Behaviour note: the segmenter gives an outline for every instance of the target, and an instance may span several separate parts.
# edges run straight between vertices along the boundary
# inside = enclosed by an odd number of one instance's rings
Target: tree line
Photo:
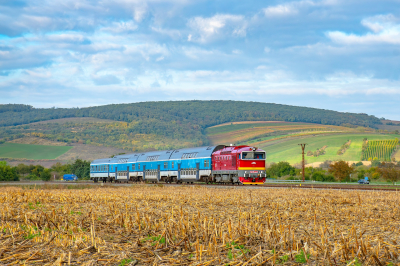
[[[18,105],[12,104],[0,105],[0,113],[2,113],[0,120],[0,126],[12,126],[47,120],[71,117],[90,117],[128,122],[139,121],[143,123],[137,127],[148,133],[147,126],[153,127],[152,122],[150,126],[146,121],[156,120],[156,122],[164,125],[169,133],[169,128],[168,124],[174,124],[178,126],[186,126],[190,124],[201,129],[223,123],[239,121],[275,121],[304,122],[331,125],[339,125],[348,124],[376,128],[381,122],[379,118],[365,114],[345,113],[329,110],[285,105],[269,103],[234,101],[167,101],[163,102],[146,102],[126,104],[115,104],[95,107],[81,108],[58,108],[40,109],[25,105]],[[160,129],[156,127],[151,130],[155,133]]]
[[[381,178],[388,182],[394,183],[400,181],[400,162],[385,162],[373,161],[371,167],[366,167],[360,162],[356,164],[350,164],[342,160],[334,162],[330,161],[326,161],[319,167],[305,167],[305,180],[312,180],[324,182],[355,182],[368,176],[370,180],[376,180]],[[272,163],[266,170],[267,178],[284,178],[291,180],[300,179],[302,176],[301,169],[293,167],[287,162],[280,162],[278,163]]]
[[[78,159],[74,161],[76,162],[66,164],[56,163],[51,168],[46,168],[40,165],[31,165],[19,164],[13,167],[9,165],[4,161],[0,161],[0,181],[18,181],[22,179],[31,180],[39,180],[48,181],[53,180],[54,176],[57,179],[61,179],[64,174],[75,174],[78,178],[83,179],[90,179],[90,162],[84,160]]]

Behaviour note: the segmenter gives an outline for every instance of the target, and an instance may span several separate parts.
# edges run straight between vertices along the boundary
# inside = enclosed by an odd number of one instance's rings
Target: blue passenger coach
[[[157,182],[161,181],[169,183],[173,182],[180,183],[185,182],[204,181],[210,179],[212,171],[212,164],[211,160],[213,152],[224,148],[226,146],[221,145],[217,146],[212,146],[192,148],[188,148],[176,150],[156,151],[141,153],[137,153],[120,155],[110,158],[94,160],[91,164],[90,171],[90,178],[96,182],[100,180],[104,182],[107,181],[123,182],[132,181],[136,182],[143,181]]]

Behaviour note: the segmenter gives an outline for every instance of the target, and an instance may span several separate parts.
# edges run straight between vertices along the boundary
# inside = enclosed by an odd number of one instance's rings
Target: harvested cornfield
[[[0,188],[1,225],[0,242],[0,263],[8,265],[17,264],[34,265],[270,265],[274,264],[289,265],[307,264],[312,265],[383,265],[400,263],[399,198],[398,192],[366,192],[327,190],[209,188],[196,186],[182,187],[136,185],[128,188],[104,187],[76,189],[46,189]]]

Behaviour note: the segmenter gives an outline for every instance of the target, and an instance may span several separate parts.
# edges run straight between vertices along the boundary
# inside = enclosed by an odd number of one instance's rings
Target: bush
[[[288,176],[286,175],[295,176],[296,174],[296,169],[293,167],[287,162],[279,162],[278,164],[274,163],[273,162],[267,170],[267,175],[270,177],[274,176],[279,177]]]
[[[40,177],[36,175],[31,173],[31,175],[30,173],[27,177],[26,175],[26,179],[33,180],[41,180],[41,178]]]
[[[327,174],[329,175],[325,175],[325,181],[328,182],[335,182],[336,181],[333,175],[331,174]]]
[[[320,172],[317,172],[313,174],[313,178],[315,181],[326,182],[334,182],[335,180],[334,176],[330,174],[326,175]]]
[[[377,158],[374,158],[371,163],[371,166],[374,167],[378,167],[382,164],[381,163]]]
[[[316,181],[325,181],[324,178],[325,175],[321,174],[323,173],[317,172],[313,174],[313,179]]]
[[[365,170],[360,170],[358,173],[357,177],[359,178],[357,179],[364,179],[366,173]]]

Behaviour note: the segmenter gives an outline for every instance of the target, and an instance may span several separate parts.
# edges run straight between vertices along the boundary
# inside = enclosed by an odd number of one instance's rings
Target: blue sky
[[[42,0],[0,0],[0,103],[22,103],[40,107],[82,107],[118,103],[169,100],[201,100],[222,99],[267,102],[313,107],[348,112],[366,113],[400,121],[400,1],[340,0],[267,1],[147,0],[62,0],[58,1]]]

